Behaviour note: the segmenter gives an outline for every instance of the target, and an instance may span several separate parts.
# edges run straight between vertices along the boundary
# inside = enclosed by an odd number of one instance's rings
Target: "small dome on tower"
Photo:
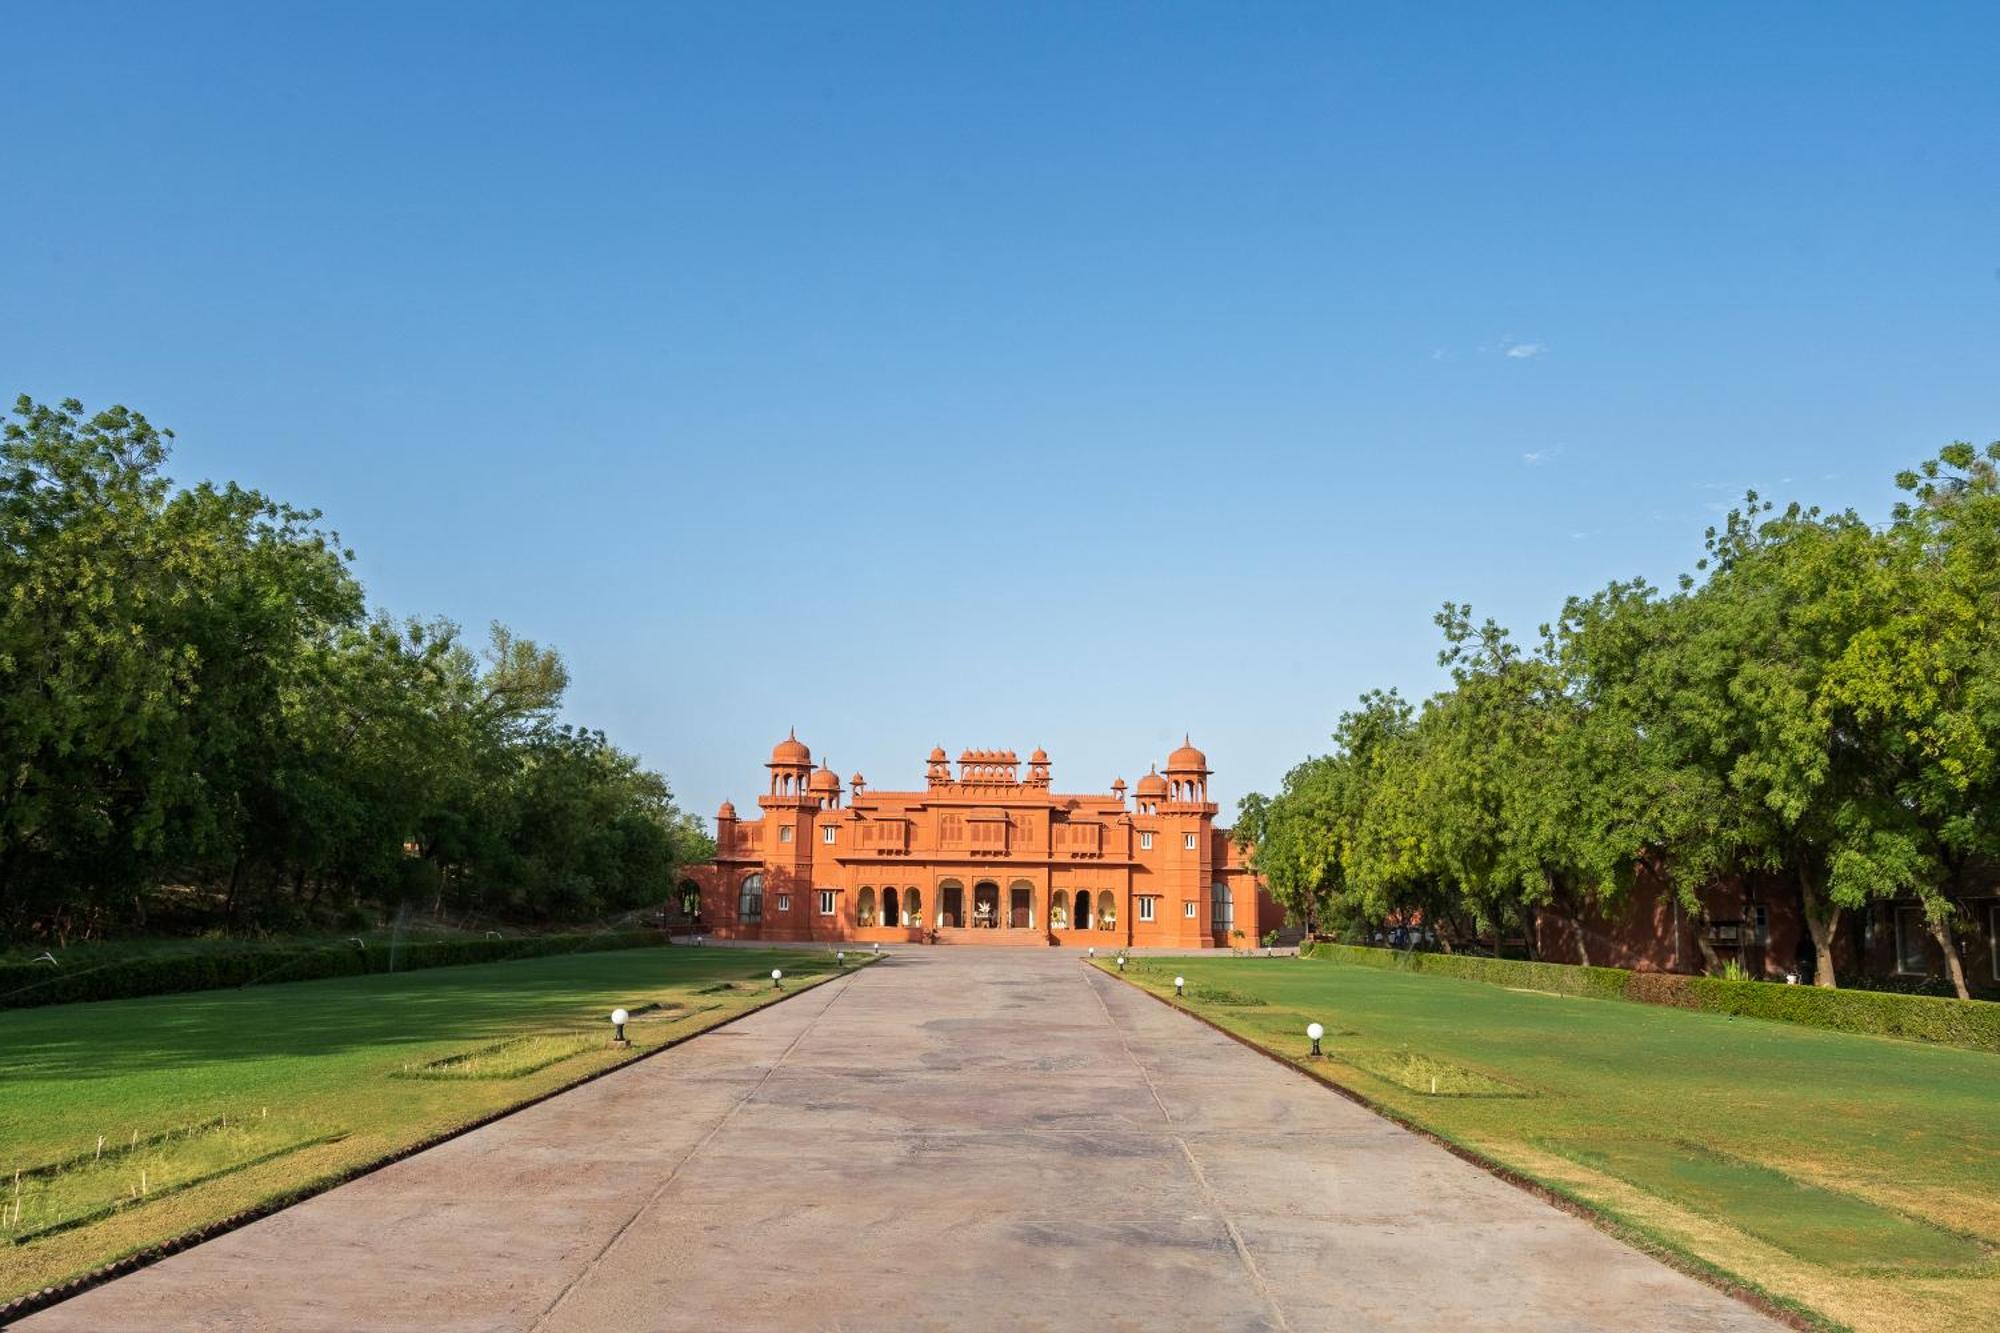
[[[852,788],[859,789],[865,785],[865,781],[863,776],[860,772],[856,772],[851,777],[849,781]]]
[[[733,803],[728,800],[724,800],[719,807],[716,817],[719,820],[737,820],[737,813]]]
[[[1043,748],[1037,747],[1031,754],[1029,762],[1032,764],[1045,764],[1049,762],[1049,757]]]
[[[929,756],[929,761],[933,763],[947,762],[947,754],[941,746],[939,747],[934,747]]]
[[[1168,783],[1155,768],[1139,780],[1135,790],[1139,796],[1166,796],[1168,789]]]
[[[838,791],[840,787],[839,778],[823,762],[821,767],[813,772],[809,780],[809,789],[816,792],[825,791]]]
[[[797,740],[794,729],[786,739],[774,747],[771,762],[775,764],[794,765],[810,765],[811,756],[808,746]]]
[[[1184,744],[1169,755],[1166,768],[1168,772],[1207,772],[1206,757],[1202,751],[1192,746],[1184,734]]]

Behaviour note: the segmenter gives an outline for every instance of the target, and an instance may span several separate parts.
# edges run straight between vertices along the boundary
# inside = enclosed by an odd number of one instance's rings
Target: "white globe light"
[[[1184,986],[1184,977],[1176,975],[1174,982],[1177,988]]]
[[[773,969],[770,974],[772,979],[775,981],[781,979],[782,973],[780,969]]]
[[[1319,1022],[1313,1022],[1308,1025],[1306,1033],[1310,1040],[1319,1041],[1324,1035],[1324,1028]]]
[[[629,1016],[626,1010],[622,1008],[612,1010],[610,1017],[610,1021],[615,1025],[624,1025],[628,1020]]]

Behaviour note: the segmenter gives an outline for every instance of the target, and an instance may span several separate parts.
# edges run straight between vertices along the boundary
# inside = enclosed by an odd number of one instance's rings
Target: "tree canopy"
[[[1702,913],[1701,891],[1730,876],[1763,875],[1795,894],[1814,945],[1816,983],[1835,985],[1835,942],[1845,915],[1877,899],[1916,899],[1942,949],[1955,990],[1967,994],[1954,935],[1968,920],[1967,897],[1990,891],[2000,859],[2000,446],[1956,444],[1897,480],[1909,496],[1884,523],[1750,496],[1707,536],[1707,555],[1671,594],[1634,579],[1569,601],[1531,650],[1457,603],[1438,614],[1451,684],[1413,709],[1393,693],[1371,692],[1339,723],[1332,752],[1296,765],[1276,796],[1247,796],[1238,826],[1277,899],[1311,923],[1422,921],[1444,942],[1517,931],[1532,941],[1535,916],[1550,910],[1577,924],[1578,961],[1590,962],[1587,917],[1617,905],[1642,865],[1653,866],[1691,912]]]
[[[122,406],[90,414],[75,400],[52,406],[21,397],[0,438],[0,926],[8,935],[86,933],[181,918],[291,926],[316,915],[403,906],[535,920],[574,920],[665,901],[674,864],[710,854],[699,825],[676,809],[666,781],[596,733],[558,721],[569,675],[559,654],[495,623],[478,646],[447,620],[397,620],[369,609],[349,552],[319,516],[231,484],[176,487],[165,472],[173,435]]]

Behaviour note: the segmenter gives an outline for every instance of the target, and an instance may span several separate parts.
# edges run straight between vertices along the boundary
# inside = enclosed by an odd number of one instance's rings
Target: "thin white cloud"
[[[1547,350],[1546,345],[1538,342],[1520,342],[1507,345],[1504,353],[1508,358],[1517,359],[1528,359],[1540,356]]]
[[[1524,463],[1529,466],[1542,466],[1553,461],[1564,453],[1563,445],[1556,445],[1541,449],[1524,452],[1521,456]]]

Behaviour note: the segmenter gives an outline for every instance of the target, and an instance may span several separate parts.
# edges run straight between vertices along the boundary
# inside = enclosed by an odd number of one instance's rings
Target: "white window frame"
[[[778,842],[788,844],[793,841],[793,828],[789,825],[780,825],[778,832]]]
[[[1184,834],[1184,849],[1192,851],[1197,849],[1197,835],[1192,832]]]
[[[791,898],[789,893],[781,893],[776,896],[776,910],[781,913],[789,912],[791,908]]]
[[[833,825],[828,825],[822,829],[822,840],[824,844],[832,845],[836,843],[837,830]]]
[[[1190,899],[1185,901],[1184,906],[1184,917],[1187,919],[1196,919],[1198,910],[1198,900]]]
[[[818,911],[821,916],[831,916],[836,914],[838,896],[836,891],[831,889],[818,889]]]
[[[1153,833],[1142,831],[1139,836],[1139,845],[1142,850],[1151,850],[1153,847]]]
[[[1139,895],[1137,899],[1137,920],[1144,922],[1152,922],[1155,918],[1155,906],[1157,897],[1149,895]]]
[[[1928,967],[1920,966],[1914,969],[1907,967],[1905,943],[1906,922],[1910,924],[1908,928],[1917,932],[1917,951],[1919,958],[1923,957],[1923,911],[1921,907],[1906,905],[1895,905],[1893,909],[1895,957],[1897,975],[1918,976],[1927,975]]]

